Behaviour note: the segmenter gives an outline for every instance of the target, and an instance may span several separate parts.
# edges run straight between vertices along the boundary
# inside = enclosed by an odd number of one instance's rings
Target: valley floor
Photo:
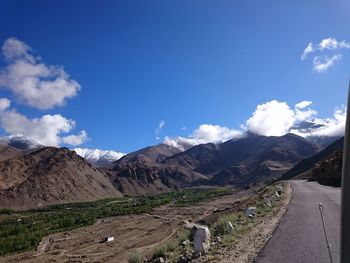
[[[80,228],[48,236],[43,239],[36,252],[26,252],[0,258],[0,262],[107,262],[127,262],[130,253],[136,251],[144,255],[150,254],[159,244],[172,237],[181,226],[187,222],[197,222],[204,218],[208,220],[215,220],[220,211],[228,211],[235,209],[239,206],[240,200],[248,198],[254,194],[253,190],[243,191],[202,202],[192,206],[184,207],[180,207],[172,205],[165,205],[154,209],[151,213],[147,214],[120,216],[98,220],[97,223],[91,226]],[[106,243],[100,242],[107,236],[114,236],[114,241]]]

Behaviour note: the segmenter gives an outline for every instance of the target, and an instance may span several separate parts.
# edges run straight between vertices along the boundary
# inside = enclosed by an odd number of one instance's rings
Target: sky
[[[0,135],[21,134],[33,137],[45,145],[110,149],[127,153],[146,146],[164,142],[174,146],[184,142],[192,144],[223,141],[240,136],[247,130],[267,136],[294,132],[305,137],[339,135],[344,127],[350,64],[350,2],[344,0],[276,1],[210,1],[206,0],[190,1],[179,0],[119,1],[39,1],[0,0],[0,44],[2,48],[0,58]],[[323,125],[322,129],[306,134],[294,129],[296,122],[313,121]]]

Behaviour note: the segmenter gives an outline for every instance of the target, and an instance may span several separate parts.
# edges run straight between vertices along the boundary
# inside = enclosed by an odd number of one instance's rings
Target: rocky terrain
[[[53,204],[72,202],[90,201],[103,198],[121,196],[121,194],[112,185],[108,177],[92,166],[84,159],[73,152],[65,148],[46,147],[22,156],[13,158],[0,163],[0,207],[4,208],[19,209],[26,209],[45,206]]]
[[[301,179],[305,179],[319,182],[326,185],[340,186],[341,182],[342,163],[343,153],[342,155],[343,148],[344,138],[340,138],[331,144],[323,150],[317,154],[313,156],[302,161],[296,165],[289,171],[281,177],[282,180],[287,179],[296,178]]]
[[[315,165],[308,173],[310,180],[315,181],[317,181],[322,184],[326,185],[339,186],[341,185],[342,169],[342,163],[343,155],[342,151],[335,151],[326,158],[323,160],[315,164]]]
[[[319,146],[291,133],[280,137],[272,137],[261,136],[249,133],[245,138],[230,140],[221,144],[215,144],[211,143],[198,145],[181,152],[175,148],[164,145],[149,147],[134,153],[128,154],[116,162],[114,168],[108,172],[115,186],[121,191],[133,194],[140,194],[146,191],[155,192],[193,186],[217,186],[232,185],[238,187],[244,187],[254,183],[270,182],[278,178],[300,161],[319,152]]]
[[[332,154],[337,151],[342,151],[344,142],[344,137],[342,137],[329,145],[324,149],[318,153],[313,156],[310,157],[303,160],[299,163],[295,165],[295,166],[282,176],[281,179],[288,179],[293,178],[293,177],[302,175],[306,172],[314,167],[316,163],[317,163],[325,159]]]
[[[0,162],[16,157],[21,155],[22,153],[21,151],[13,147],[7,145],[1,144],[0,145]]]

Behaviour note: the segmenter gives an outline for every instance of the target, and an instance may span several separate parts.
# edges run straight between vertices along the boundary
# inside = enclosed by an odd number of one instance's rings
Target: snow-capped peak
[[[12,134],[12,135],[0,137],[0,143],[12,146],[21,150],[31,150],[43,147],[37,140],[31,137],[22,135],[23,134]]]
[[[122,153],[112,150],[89,149],[87,148],[74,148],[73,150],[80,156],[84,158],[91,163],[92,163],[98,166],[101,166],[109,164],[119,159],[125,155],[126,154]]]

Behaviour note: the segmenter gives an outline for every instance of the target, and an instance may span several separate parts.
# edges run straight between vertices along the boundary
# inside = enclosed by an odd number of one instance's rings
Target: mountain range
[[[100,152],[96,150],[77,149],[73,151],[66,148],[42,147],[32,150],[21,150],[8,144],[1,144],[0,153],[0,203],[1,208],[24,209],[40,207],[52,204],[87,201],[110,197],[117,197],[123,195],[148,195],[192,187],[206,187],[219,186],[246,187],[252,184],[263,184],[276,180],[291,169],[302,160],[313,156],[322,150],[321,146],[294,134],[287,134],[283,136],[262,136],[251,133],[247,133],[244,137],[216,144],[210,143],[197,145],[185,150],[163,144],[150,146],[123,156],[114,162],[113,158],[121,157],[118,153]],[[101,159],[104,155],[108,161],[104,165]]]

